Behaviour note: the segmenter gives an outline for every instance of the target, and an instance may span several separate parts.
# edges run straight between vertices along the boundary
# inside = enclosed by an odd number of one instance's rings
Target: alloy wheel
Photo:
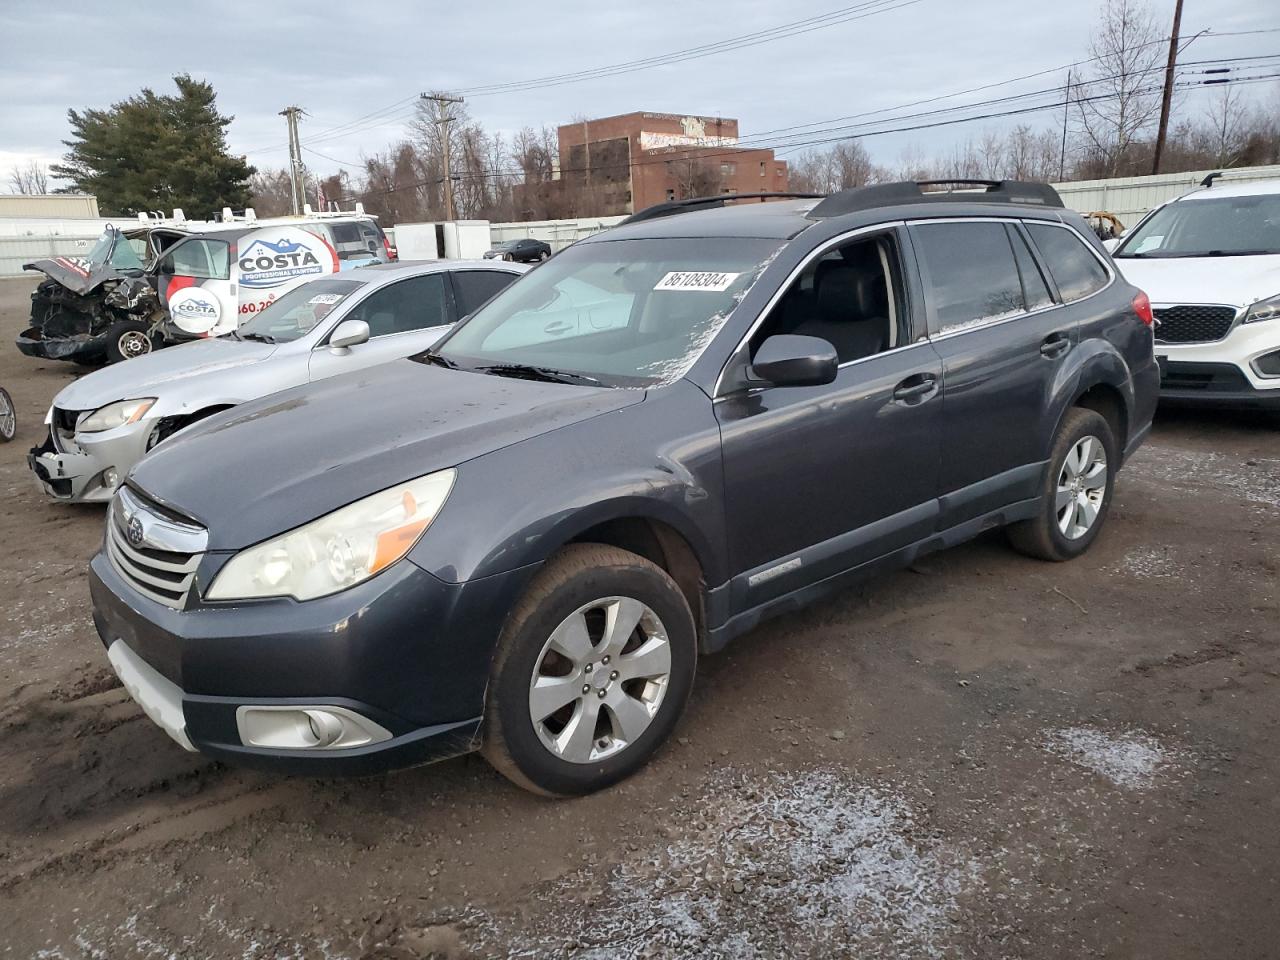
[[[529,715],[543,745],[555,756],[570,763],[596,763],[620,752],[640,738],[656,716],[668,688],[671,672],[671,644],[662,622],[650,607],[632,598],[614,596],[586,603],[564,619],[547,640],[537,659],[529,689]]]
[[[1099,514],[1106,491],[1108,472],[1105,446],[1096,436],[1088,435],[1073,444],[1064,461],[1057,481],[1055,507],[1059,530],[1069,540],[1079,539],[1091,529]]]
[[[11,400],[5,391],[0,390],[0,438],[6,441],[12,440],[16,433],[16,413]]]

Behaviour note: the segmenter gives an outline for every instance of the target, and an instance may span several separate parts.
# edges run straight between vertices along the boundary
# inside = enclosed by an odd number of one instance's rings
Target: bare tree
[[[288,171],[281,169],[263,169],[256,172],[250,179],[250,202],[258,216],[278,216],[290,214],[292,208],[292,185]]]
[[[9,180],[12,193],[27,195],[43,195],[48,193],[48,178],[47,171],[33,159],[22,167],[15,167],[11,169]]]
[[[1238,162],[1246,145],[1245,139],[1247,118],[1247,110],[1240,89],[1229,84],[1221,86],[1221,92],[1211,102],[1207,111],[1208,131],[1210,140],[1209,150],[1213,153],[1213,166],[1231,166]]]
[[[1134,145],[1157,117],[1160,103],[1161,50],[1158,31],[1150,11],[1136,0],[1105,0],[1099,24],[1091,40],[1090,53],[1094,59],[1092,75],[1077,88],[1075,103],[1077,111],[1077,134],[1085,149],[1085,165],[1093,167],[1094,175],[1117,176],[1131,156]]]

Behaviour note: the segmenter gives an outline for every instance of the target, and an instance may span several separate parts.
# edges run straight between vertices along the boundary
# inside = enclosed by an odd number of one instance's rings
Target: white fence
[[[585,237],[613,226],[622,220],[622,216],[500,223],[494,223],[490,225],[492,243],[530,237],[545,241],[552,247],[553,251],[557,251]]]
[[[1053,185],[1067,206],[1082,213],[1108,211],[1119,217],[1126,227],[1131,227],[1149,210],[1158,205],[1195,189],[1208,174],[1215,171],[1206,170],[1185,173],[1062,183]],[[1280,179],[1280,164],[1225,170],[1217,183]]]

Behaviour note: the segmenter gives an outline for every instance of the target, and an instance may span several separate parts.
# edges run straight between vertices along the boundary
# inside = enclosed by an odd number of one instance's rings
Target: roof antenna
[[[1215,180],[1224,176],[1224,171],[1216,171],[1209,174],[1202,180],[1200,185],[1203,187],[1208,188],[1212,186]]]

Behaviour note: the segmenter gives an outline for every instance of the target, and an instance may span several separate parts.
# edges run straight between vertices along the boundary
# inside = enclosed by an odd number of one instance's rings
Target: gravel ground
[[[1275,957],[1280,949],[1280,549],[1280,426],[1248,415],[1162,415],[1152,438],[1121,476],[1107,530],[1083,560],[1054,566],[1015,556],[995,534],[758,629],[702,664],[693,702],[676,739],[633,781],[573,803],[545,801],[515,790],[474,757],[365,780],[308,780],[241,771],[183,753],[143,716],[115,682],[91,624],[84,569],[101,536],[102,510],[45,503],[23,462],[54,392],[83,370],[21,357],[10,343],[23,324],[29,282],[0,281],[0,378],[19,406],[19,438],[0,453],[0,956],[56,958],[784,957]]]

